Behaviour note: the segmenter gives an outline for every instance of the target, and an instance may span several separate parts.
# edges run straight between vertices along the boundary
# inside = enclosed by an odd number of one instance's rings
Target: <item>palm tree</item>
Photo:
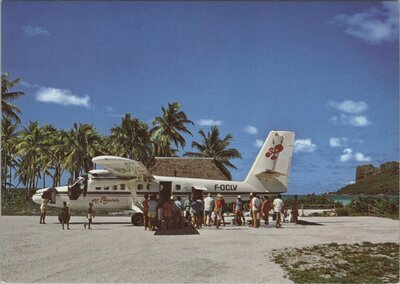
[[[19,91],[15,92],[9,92],[9,90],[19,83],[20,79],[21,78],[17,78],[11,81],[8,80],[9,73],[5,72],[7,73],[2,74],[1,77],[1,91],[2,101],[1,99],[2,105],[1,104],[3,115],[4,116],[6,116],[10,118],[18,123],[20,123],[20,119],[18,115],[18,114],[22,114],[19,108],[9,102],[19,97],[25,95],[25,93]]]
[[[24,127],[19,136],[20,138],[20,143],[15,147],[19,160],[18,158],[19,167],[16,174],[19,178],[20,182],[27,186],[27,199],[31,194],[29,193],[37,187],[37,183],[41,176],[41,167],[40,158],[48,152],[49,144],[47,138],[47,132],[45,128],[41,128],[37,122],[31,122],[27,129]]]
[[[2,183],[2,189],[12,186],[11,179],[12,181],[12,170],[14,167],[16,162],[15,159],[15,151],[16,153],[15,147],[18,142],[18,132],[17,125],[8,117],[2,117],[1,136],[1,167],[2,165],[1,173],[3,178]],[[7,183],[7,176],[10,179]]]
[[[163,115],[160,117],[156,117],[153,123],[153,127],[150,132],[151,138],[155,146],[155,150],[156,156],[172,156],[175,150],[175,154],[178,149],[180,145],[183,149],[186,145],[186,142],[184,138],[180,133],[187,133],[191,135],[193,134],[187,129],[186,124],[194,124],[181,109],[181,105],[175,101],[174,103],[168,103],[168,109],[162,107]],[[177,149],[171,149],[173,143]]]
[[[219,130],[217,126],[211,127],[211,132],[208,132],[206,136],[203,130],[198,131],[202,138],[202,144],[194,141],[192,143],[192,147],[198,149],[199,152],[186,152],[183,156],[198,157],[210,157],[215,159],[217,165],[226,176],[231,180],[232,178],[231,174],[227,167],[238,169],[228,160],[236,158],[241,158],[240,152],[236,149],[232,148],[228,148],[229,144],[233,141],[232,135],[226,135],[224,139],[220,139],[219,134]]]
[[[60,186],[61,181],[61,177],[63,173],[64,169],[63,164],[68,151],[67,145],[67,141],[68,132],[64,130],[59,130],[55,129],[50,131],[50,135],[49,140],[51,145],[49,149],[51,159],[49,161],[49,166],[53,171],[52,177],[53,181],[52,185],[53,187]]]
[[[63,163],[64,167],[70,171],[72,179],[76,179],[83,170],[87,172],[93,168],[92,158],[96,156],[104,154],[103,140],[101,136],[95,129],[93,125],[87,124],[80,124],[78,127],[77,123],[74,123],[73,129],[64,137],[63,142],[67,150]]]
[[[150,136],[148,130],[148,125],[136,118],[131,118],[131,114],[126,113],[122,120],[120,126],[116,126],[111,129],[111,134],[109,140],[110,150],[111,154],[137,160],[148,166],[152,165],[154,158]]]

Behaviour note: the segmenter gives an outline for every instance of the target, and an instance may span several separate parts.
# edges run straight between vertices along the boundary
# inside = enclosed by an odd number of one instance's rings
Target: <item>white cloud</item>
[[[329,143],[330,147],[334,148],[343,147],[347,145],[348,139],[349,138],[343,137],[339,138],[333,137],[331,137]]]
[[[353,126],[360,127],[368,126],[372,124],[368,119],[368,117],[363,113],[367,111],[369,107],[367,103],[362,101],[358,101],[358,102],[350,100],[344,100],[346,101],[340,102],[329,101],[327,104],[328,107],[331,107],[341,112],[339,116],[336,115],[331,117],[329,121],[333,124],[336,125],[340,124],[345,125],[349,125]]]
[[[353,155],[352,152],[354,151],[350,148],[347,148],[343,150],[343,154],[340,157],[340,161],[343,162],[347,162],[351,160]]]
[[[361,162],[369,162],[373,159],[370,158],[372,157],[364,156],[364,154],[360,153],[356,153],[355,156],[356,161]]]
[[[355,116],[357,115],[351,115],[341,114],[340,116],[340,120],[343,125],[350,125],[358,127],[362,127],[371,125],[371,123],[368,119],[367,116],[363,115]]]
[[[398,1],[394,2],[382,2],[382,6],[378,8],[370,8],[361,12],[352,15],[342,14],[337,15],[331,22],[345,26],[345,33],[354,37],[358,38],[371,45],[380,44],[383,42],[397,42],[399,31],[399,14]]]
[[[264,143],[265,142],[259,139],[256,139],[253,145],[253,146],[257,148],[261,148],[263,145]]]
[[[49,31],[41,27],[36,26],[36,27],[28,25],[29,26],[24,26],[23,29],[24,33],[29,36],[47,35],[50,35]]]
[[[294,151],[295,153],[302,152],[306,152],[310,153],[315,151],[317,147],[317,145],[312,143],[311,139],[307,138],[309,139],[299,139],[295,141],[294,146]]]
[[[258,133],[258,129],[256,127],[249,125],[247,125],[244,129],[244,131],[248,133],[248,134],[255,135]]]
[[[353,160],[357,161],[358,162],[368,162],[372,161],[371,157],[365,155],[359,152],[353,154],[353,150],[351,148],[347,148],[343,150],[343,153],[340,157],[340,161],[343,162],[347,162]]]
[[[355,144],[353,143],[361,145],[364,144],[364,140],[362,139],[352,139],[345,137],[331,137],[329,141],[329,143],[330,147],[334,148],[347,147],[350,143]]]
[[[222,121],[221,120],[205,119],[200,119],[197,123],[201,126],[218,126],[222,125]]]
[[[90,108],[90,97],[88,96],[80,97],[74,94],[70,90],[64,89],[59,89],[53,88],[41,87],[36,93],[36,100],[41,102],[54,103],[64,105],[68,105],[81,106],[85,107]]]
[[[346,100],[342,102],[338,102],[330,101],[327,104],[327,105],[336,109],[342,112],[352,114],[359,114],[365,112],[368,108],[369,107],[367,103],[362,101],[355,102],[355,101],[350,100]]]

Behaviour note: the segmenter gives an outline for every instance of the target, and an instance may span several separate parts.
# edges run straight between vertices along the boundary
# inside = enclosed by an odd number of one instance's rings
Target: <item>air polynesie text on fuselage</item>
[[[214,188],[215,190],[228,191],[236,191],[237,189],[237,185],[233,184],[234,185],[228,184],[215,184]]]

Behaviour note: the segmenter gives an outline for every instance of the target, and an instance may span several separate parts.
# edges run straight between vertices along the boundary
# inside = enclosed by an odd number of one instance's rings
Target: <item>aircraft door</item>
[[[172,182],[160,182],[160,199],[163,201],[170,199],[172,190]]]

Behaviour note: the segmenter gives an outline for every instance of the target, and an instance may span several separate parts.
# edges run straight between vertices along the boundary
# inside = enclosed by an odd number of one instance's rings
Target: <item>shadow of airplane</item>
[[[155,231],[154,235],[162,235],[166,236],[171,235],[198,235],[200,234],[197,229],[189,227],[185,227],[181,229],[171,229],[167,230],[163,229],[159,229]]]
[[[312,225],[323,226],[323,224],[312,222],[302,220],[298,220],[298,224],[301,225],[307,225],[305,226]]]

